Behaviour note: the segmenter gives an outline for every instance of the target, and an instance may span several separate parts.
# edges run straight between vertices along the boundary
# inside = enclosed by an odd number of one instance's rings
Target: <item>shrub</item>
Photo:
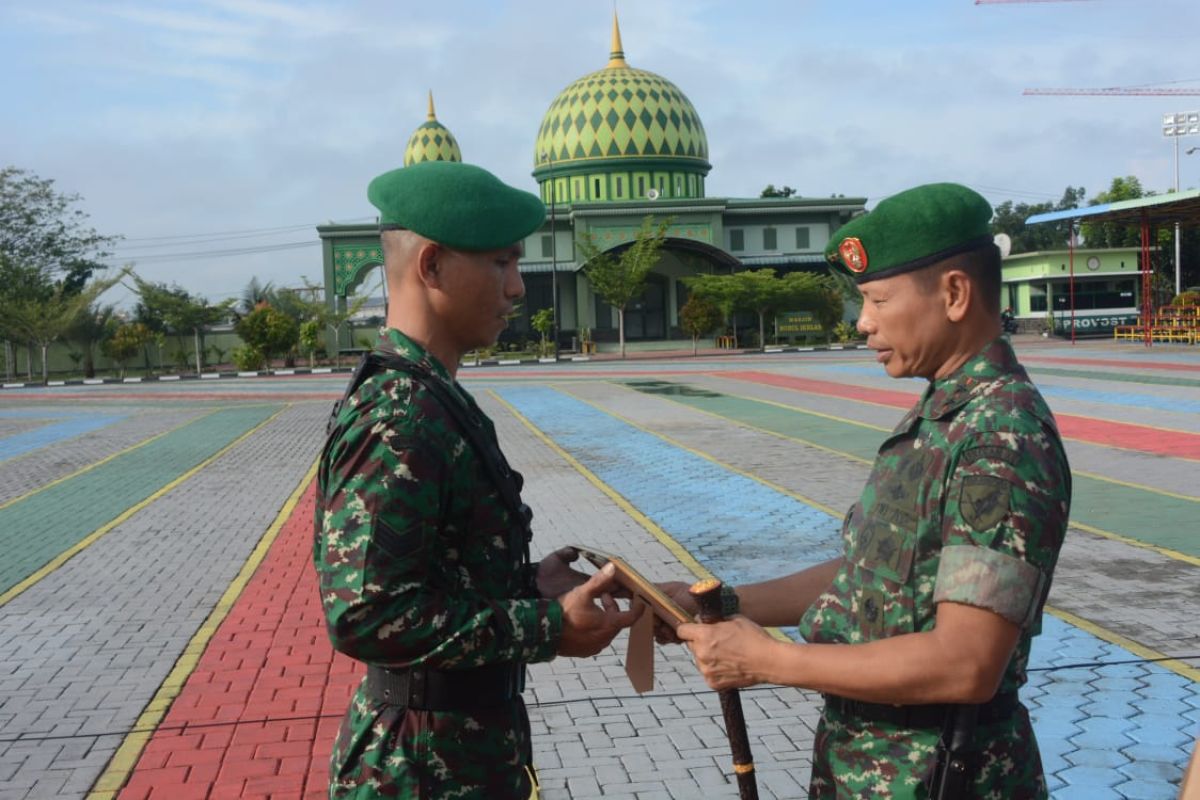
[[[257,348],[250,345],[241,345],[233,348],[231,352],[231,358],[235,367],[239,370],[244,371],[256,371],[262,369],[266,362],[266,358],[263,352]]]

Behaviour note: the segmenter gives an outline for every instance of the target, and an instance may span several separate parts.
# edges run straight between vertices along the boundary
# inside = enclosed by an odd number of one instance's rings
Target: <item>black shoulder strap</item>
[[[335,402],[331,410],[326,426],[326,438],[328,439],[337,423],[337,419],[341,411],[350,398],[358,388],[374,370],[375,366],[370,351],[362,356],[341,398]]]
[[[395,356],[376,352],[368,356],[381,367],[406,373],[432,393],[451,416],[482,462],[492,482],[496,486],[509,509],[520,519],[527,519],[529,515],[528,507],[521,502],[516,477],[496,443],[484,434],[483,420],[473,413],[462,400],[453,396],[444,381],[437,378],[426,365]]]

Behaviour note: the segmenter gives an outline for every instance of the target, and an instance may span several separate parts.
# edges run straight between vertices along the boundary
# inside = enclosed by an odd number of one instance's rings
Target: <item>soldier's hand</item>
[[[644,605],[638,604],[632,608],[622,611],[611,594],[617,588],[614,565],[607,564],[585,582],[560,597],[559,601],[563,609],[562,634],[558,650],[559,655],[578,657],[592,656],[599,652],[610,643],[619,631],[633,624],[645,609]]]
[[[536,577],[538,592],[545,598],[558,598],[587,581],[589,575],[568,566],[579,558],[579,553],[575,548],[567,546],[559,549],[546,556],[539,562]]]
[[[656,587],[670,598],[683,610],[694,617],[698,613],[699,609],[697,602],[689,590],[691,586],[687,583],[676,581],[656,583]],[[677,644],[681,642],[671,625],[660,618],[655,618],[655,637],[657,642],[661,644]]]
[[[738,615],[720,623],[710,624],[691,623],[678,626],[676,633],[679,639],[687,643],[692,652],[698,667],[710,687],[717,690],[745,687],[768,680],[761,671],[779,654],[772,649],[783,644],[774,639],[762,628],[746,617]]]

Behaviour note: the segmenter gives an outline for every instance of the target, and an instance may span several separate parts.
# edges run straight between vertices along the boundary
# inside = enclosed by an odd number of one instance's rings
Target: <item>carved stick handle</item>
[[[737,778],[740,800],[758,800],[758,795],[753,763],[739,691],[735,689],[719,691],[720,702],[733,756],[733,767]],[[699,605],[699,621],[704,624],[713,624],[723,620],[720,592],[722,584],[718,579],[704,579],[692,585],[689,590]]]

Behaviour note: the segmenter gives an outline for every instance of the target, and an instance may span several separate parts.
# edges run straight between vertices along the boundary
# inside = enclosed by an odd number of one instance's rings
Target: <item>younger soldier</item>
[[[843,522],[844,556],[773,581],[736,588],[742,615],[722,624],[679,626],[709,684],[718,689],[773,682],[823,692],[825,705],[814,743],[810,798],[929,798],[943,730],[959,739],[958,753],[971,771],[959,797],[1031,800],[1048,796],[1028,713],[1017,697],[1067,524],[1072,479],[1052,415],[999,330],[1000,257],[988,229],[992,209],[978,193],[957,184],[932,184],[897,194],[837,231],[825,252],[830,261],[853,275],[864,300],[858,327],[890,376],[927,378],[924,395],[882,443],[865,489]],[[809,644],[780,643],[758,627],[798,624]],[[691,602],[681,584],[667,585],[680,604]]]
[[[336,649],[368,665],[367,675],[352,699],[331,757],[330,797],[519,800],[536,796],[528,721],[521,697],[526,664],[564,655],[594,656],[637,616],[620,610],[607,593],[616,587],[610,569],[588,579],[566,566],[576,554],[559,551],[533,567],[528,561],[529,511],[520,501],[521,475],[510,468],[500,452],[493,424],[454,377],[462,356],[472,349],[493,344],[525,289],[517,266],[521,240],[544,223],[545,208],[535,196],[509,187],[481,168],[455,162],[425,162],[379,176],[370,185],[367,196],[379,210],[389,300],[386,330],[357,374],[331,429],[319,466],[314,556],[329,634]]]

